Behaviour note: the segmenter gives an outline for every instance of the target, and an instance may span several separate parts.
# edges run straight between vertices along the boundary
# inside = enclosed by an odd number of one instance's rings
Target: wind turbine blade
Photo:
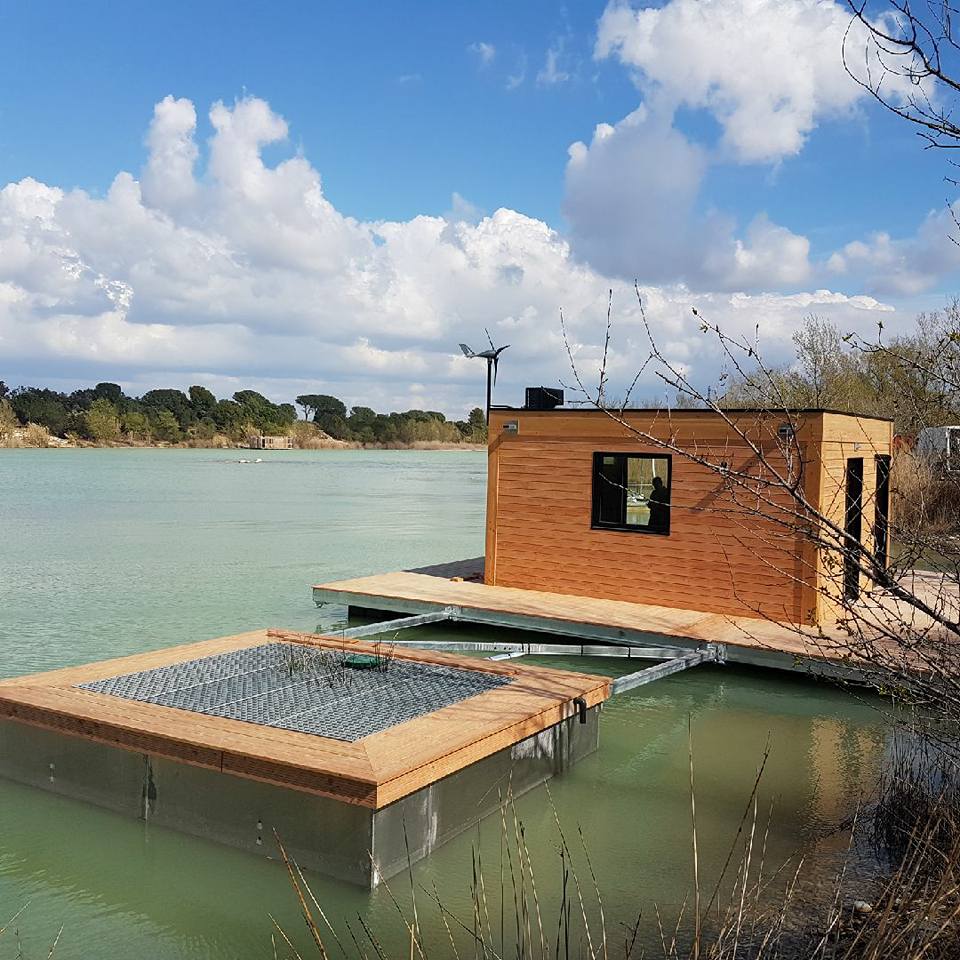
[[[498,366],[498,357],[496,354],[493,358],[493,385],[496,385]]]
[[[491,351],[496,349],[493,342],[488,329],[484,328],[490,345]]]

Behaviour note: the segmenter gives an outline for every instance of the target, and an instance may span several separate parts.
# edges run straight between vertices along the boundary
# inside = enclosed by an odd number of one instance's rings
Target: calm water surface
[[[288,452],[264,455],[265,463],[242,465],[231,452],[174,450],[0,450],[0,674],[10,676],[268,626],[313,629],[343,621],[343,609],[315,610],[308,587],[315,582],[479,555],[482,551],[486,456],[470,452]],[[657,904],[670,915],[692,890],[687,721],[693,726],[701,873],[716,876],[736,832],[765,747],[770,748],[759,807],[773,810],[767,862],[836,845],[831,837],[873,775],[887,736],[877,705],[804,680],[725,667],[695,669],[614,699],[603,712],[600,752],[518,803],[548,916],[560,879],[552,803],[571,838],[580,826],[601,884],[611,935],[621,941],[620,923]],[[272,958],[270,914],[306,945],[282,866],[0,780],[0,924],[24,904],[29,905],[17,924],[24,958],[43,957],[62,923],[58,958]],[[318,877],[312,887],[329,915],[355,921],[360,914],[400,956],[404,939],[395,908],[384,889],[371,895]],[[415,869],[417,884],[441,890],[446,906],[470,922],[471,849],[478,841],[477,832],[449,844]],[[486,820],[479,830],[479,843],[493,884],[499,886],[499,825]],[[421,926],[436,933],[441,957],[447,934],[421,893]],[[611,673],[627,667],[607,658],[571,666]],[[16,956],[16,940],[9,930],[0,941],[0,957]],[[492,638],[477,628],[456,637]],[[442,627],[423,633],[441,639]]]

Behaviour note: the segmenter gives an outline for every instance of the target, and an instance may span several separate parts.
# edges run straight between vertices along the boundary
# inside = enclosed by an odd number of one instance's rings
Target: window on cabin
[[[670,490],[671,458],[666,456],[608,453],[594,453],[592,525],[597,528],[664,534],[669,534],[670,520]]]

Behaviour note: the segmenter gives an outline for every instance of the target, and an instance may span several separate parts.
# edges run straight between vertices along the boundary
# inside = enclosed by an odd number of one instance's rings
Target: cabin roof
[[[736,414],[768,414],[772,416],[791,414],[796,415],[827,414],[892,423],[892,418],[871,414],[840,410],[833,408],[802,408],[780,411],[768,408],[756,408],[736,407],[734,408],[721,408],[720,413],[731,415]],[[550,409],[539,410],[521,406],[499,405],[491,405],[491,412],[509,412],[542,415],[548,415],[578,413],[600,415],[607,415],[606,411],[586,406],[561,406]],[[675,408],[625,407],[624,413],[668,414],[671,416],[717,414],[717,411],[706,408]]]

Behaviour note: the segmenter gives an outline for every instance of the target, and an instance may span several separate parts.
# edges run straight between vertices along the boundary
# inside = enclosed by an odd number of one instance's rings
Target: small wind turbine
[[[461,343],[459,345],[464,355],[469,358],[484,358],[487,362],[486,405],[486,419],[488,423],[491,403],[491,390],[496,381],[499,358],[500,354],[507,348],[509,344],[496,348],[488,331],[485,327],[490,349],[477,352],[473,351],[468,345]]]

